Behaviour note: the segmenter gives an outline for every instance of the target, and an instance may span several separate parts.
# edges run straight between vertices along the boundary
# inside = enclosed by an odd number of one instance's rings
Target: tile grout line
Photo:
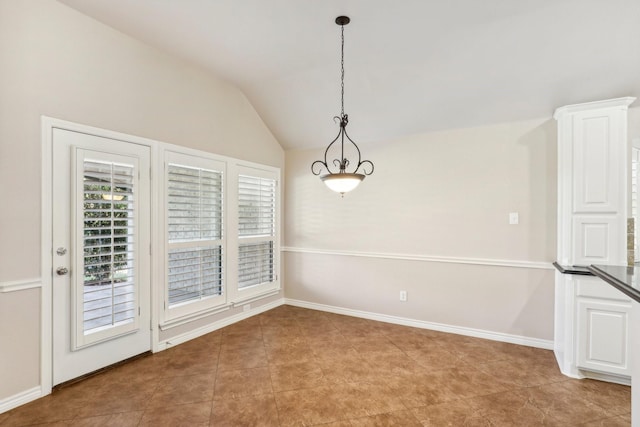
[[[214,377],[211,402],[209,414],[209,425],[211,426],[213,422],[212,419],[213,415],[213,411],[215,403],[215,390],[217,383],[219,367],[222,350],[222,346],[223,334],[222,330],[218,330],[220,335],[218,346],[218,351],[216,363],[216,367]]]
[[[273,383],[273,379],[271,367],[273,366],[269,363],[265,340],[264,339],[264,334],[261,327],[263,345],[265,351],[265,355],[267,358],[267,362],[269,373],[269,377],[271,385],[272,393],[273,403],[276,409],[276,411],[278,426],[281,426],[280,413],[280,408],[278,407],[278,403],[276,397],[276,392]],[[261,319],[261,325],[262,327],[262,316]],[[297,324],[297,319],[296,322]]]

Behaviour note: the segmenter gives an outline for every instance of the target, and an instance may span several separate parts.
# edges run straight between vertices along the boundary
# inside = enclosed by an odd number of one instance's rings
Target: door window
[[[83,273],[75,275],[76,347],[80,347],[118,335],[136,330],[138,313],[136,270],[136,206],[137,168],[133,158],[118,159],[116,155],[110,155],[105,159],[105,153],[93,153],[87,150],[77,150],[77,196],[81,203],[76,203],[76,233],[78,246],[77,271]]]

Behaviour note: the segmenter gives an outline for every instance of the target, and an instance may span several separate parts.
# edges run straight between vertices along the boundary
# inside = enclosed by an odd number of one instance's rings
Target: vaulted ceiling
[[[640,95],[640,0],[629,0],[311,0],[59,0],[73,8],[135,38],[197,64],[236,84],[245,94],[282,145],[288,149],[325,146],[339,131],[332,118],[340,112],[340,29],[334,22],[336,15],[349,15],[352,21],[345,29],[345,111],[350,117],[349,133],[359,144],[388,141],[409,134],[550,116],[555,108],[562,105],[616,97]]]

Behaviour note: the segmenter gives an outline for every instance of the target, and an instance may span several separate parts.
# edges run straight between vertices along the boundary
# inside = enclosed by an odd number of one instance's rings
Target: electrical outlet
[[[247,304],[243,306],[243,312],[246,312],[250,310],[251,309],[251,305],[249,304]]]
[[[518,212],[511,212],[513,213],[509,213],[509,224],[511,225],[515,225],[519,224],[519,216]]]
[[[406,302],[407,300],[407,291],[403,290],[401,291],[400,292],[400,301]]]

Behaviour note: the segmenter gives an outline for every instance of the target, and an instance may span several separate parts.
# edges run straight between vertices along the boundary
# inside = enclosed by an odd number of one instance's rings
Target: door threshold
[[[62,389],[82,381],[113,369],[133,361],[139,359],[146,357],[154,353],[150,351],[146,351],[146,352],[139,354],[115,363],[91,372],[70,380],[63,382],[52,387],[52,392]]]

